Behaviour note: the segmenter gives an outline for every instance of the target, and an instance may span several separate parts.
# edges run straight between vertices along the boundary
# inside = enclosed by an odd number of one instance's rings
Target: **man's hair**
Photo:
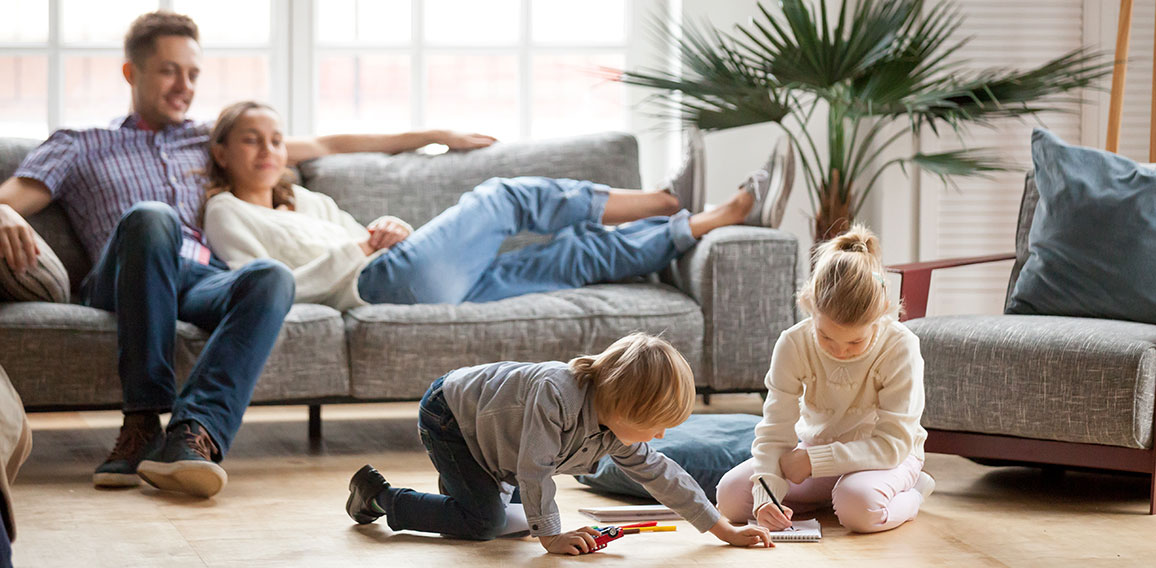
[[[688,362],[670,343],[658,337],[636,332],[620,339],[599,355],[577,357],[568,363],[580,385],[587,382],[593,393],[595,410],[601,416],[611,416],[638,427],[672,427],[684,422],[693,410],[695,395],[694,376]]]
[[[125,57],[135,65],[139,67],[155,52],[157,38],[164,36],[180,36],[187,37],[199,42],[199,34],[197,26],[191,18],[187,16],[166,11],[158,11],[143,14],[134,20],[126,34],[124,45]]]

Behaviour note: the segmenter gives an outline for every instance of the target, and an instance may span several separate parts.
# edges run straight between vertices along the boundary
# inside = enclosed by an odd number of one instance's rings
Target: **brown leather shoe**
[[[138,473],[143,480],[159,489],[184,493],[205,498],[213,496],[222,490],[227,482],[227,473],[216,463],[221,457],[219,449],[207,431],[198,422],[189,420],[170,427],[163,446],[140,462]]]
[[[164,441],[164,433],[160,426],[159,416],[154,413],[133,413],[126,414],[113,450],[102,464],[97,467],[93,475],[93,483],[96,488],[134,487],[140,484],[140,479],[137,473],[138,466],[144,457],[161,446]]]

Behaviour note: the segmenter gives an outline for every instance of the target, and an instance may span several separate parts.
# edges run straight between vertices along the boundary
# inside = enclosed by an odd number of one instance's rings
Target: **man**
[[[199,76],[201,56],[197,27],[190,18],[164,11],[139,16],[126,35],[123,73],[131,88],[133,113],[109,129],[59,130],[28,156],[12,177],[0,185],[0,258],[17,271],[27,270],[38,254],[33,231],[25,219],[56,200],[63,205],[95,265],[81,287],[81,300],[87,305],[117,313],[118,365],[124,396],[124,422],[112,453],[94,472],[94,485],[101,487],[135,486],[141,477],[156,487],[206,497],[219,493],[228,478],[218,463],[228,450],[295,292],[291,272],[275,261],[257,260],[232,273],[208,250],[196,226],[203,193],[201,172],[208,166],[208,126],[185,120]],[[440,141],[455,150],[488,146],[494,138],[438,131],[394,135],[344,135],[286,141],[291,163],[334,153],[374,151],[397,153]],[[181,392],[176,394],[172,357],[176,322],[178,318],[213,332]],[[160,428],[159,414],[173,412],[166,431]]]

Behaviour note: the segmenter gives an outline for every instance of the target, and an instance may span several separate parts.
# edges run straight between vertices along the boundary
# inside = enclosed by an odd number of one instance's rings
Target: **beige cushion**
[[[68,274],[61,262],[49,246],[40,236],[36,234],[36,241],[40,252],[35,265],[21,274],[17,274],[11,269],[6,261],[0,260],[0,300],[29,302],[31,301],[68,303],[70,298],[70,286]]]

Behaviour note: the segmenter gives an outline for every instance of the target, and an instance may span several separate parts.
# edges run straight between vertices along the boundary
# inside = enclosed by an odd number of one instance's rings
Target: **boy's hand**
[[[591,527],[583,527],[577,530],[555,535],[538,537],[542,545],[549,553],[576,555],[590,552],[596,545],[594,537],[600,534]]]
[[[771,541],[768,530],[761,526],[746,525],[742,526],[735,526],[722,517],[710,531],[716,537],[733,546],[749,547],[761,544],[768,549],[775,546]]]
[[[781,456],[779,461],[781,469],[785,478],[792,483],[799,484],[811,477],[812,469],[808,452],[804,449],[800,448],[796,448]]]
[[[756,519],[759,525],[775,531],[784,530],[792,526],[791,518],[793,517],[793,511],[788,507],[784,506],[781,513],[773,503],[768,502],[759,508],[756,515]]]

